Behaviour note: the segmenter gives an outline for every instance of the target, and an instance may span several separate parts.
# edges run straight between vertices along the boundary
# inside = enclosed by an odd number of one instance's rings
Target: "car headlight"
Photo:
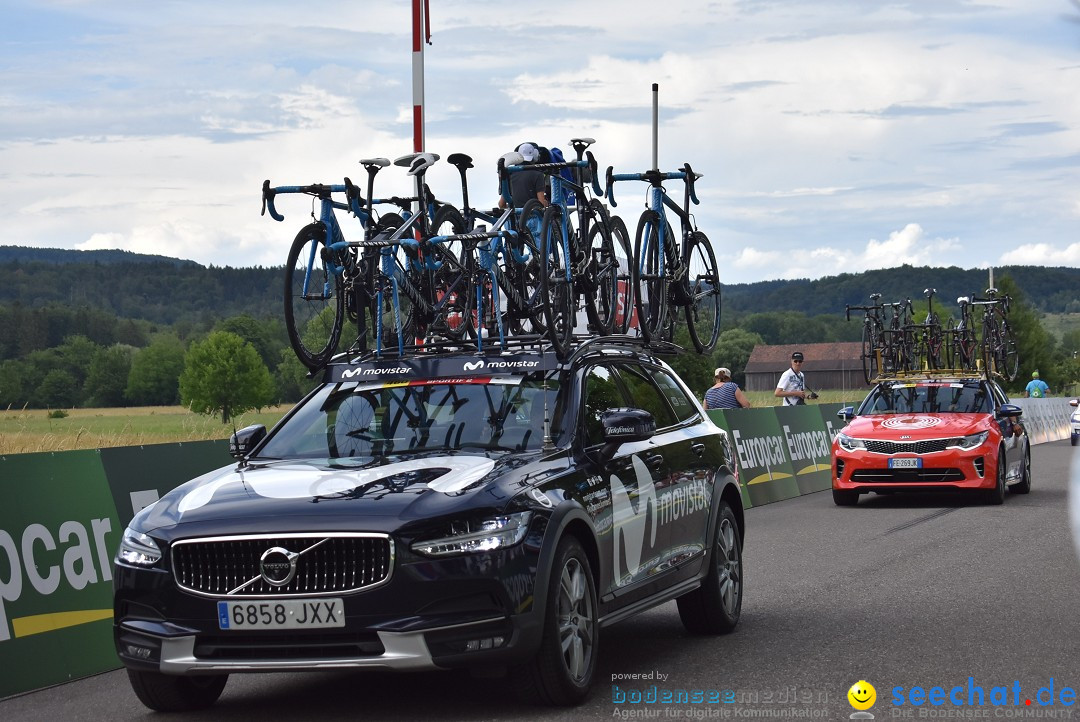
[[[843,433],[839,433],[837,436],[837,440],[842,449],[849,451],[864,450],[866,449],[865,442],[861,439],[851,437]]]
[[[969,435],[962,437],[956,438],[949,446],[953,448],[959,448],[965,450],[972,449],[979,446],[986,441],[989,432],[986,431]]]
[[[133,530],[129,527],[125,529],[117,555],[116,561],[140,567],[150,567],[157,563],[162,557],[162,553],[156,542],[147,535]]]
[[[438,557],[467,553],[490,551],[513,546],[521,541],[527,533],[531,512],[527,511],[491,517],[477,521],[455,524],[455,532],[448,536],[413,543],[411,547],[413,551],[427,556]]]

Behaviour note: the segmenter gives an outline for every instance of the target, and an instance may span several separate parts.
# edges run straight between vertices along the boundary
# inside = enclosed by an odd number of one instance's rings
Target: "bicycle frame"
[[[607,170],[607,197],[613,207],[617,206],[613,192],[614,181],[640,180],[651,184],[646,205],[647,209],[657,212],[658,218],[658,252],[659,274],[677,277],[686,257],[688,243],[691,233],[695,230],[692,217],[689,210],[691,201],[695,204],[700,204],[693,185],[697,177],[688,164],[684,164],[683,170],[674,172],[661,172],[657,170],[651,170],[644,173],[614,174],[610,166]],[[678,253],[671,259],[676,267],[668,270],[665,266],[674,249],[665,249],[665,239],[669,221],[664,207],[671,209],[679,218],[681,226],[681,240]],[[664,180],[681,180],[685,182],[683,203],[681,207],[671,199],[662,185]],[[640,274],[645,253],[642,258],[637,259]]]

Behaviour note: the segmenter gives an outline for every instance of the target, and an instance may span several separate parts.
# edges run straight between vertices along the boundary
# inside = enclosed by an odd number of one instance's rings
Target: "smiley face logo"
[[[862,711],[871,708],[876,700],[876,691],[874,687],[863,679],[851,686],[847,694],[848,701],[854,709]]]

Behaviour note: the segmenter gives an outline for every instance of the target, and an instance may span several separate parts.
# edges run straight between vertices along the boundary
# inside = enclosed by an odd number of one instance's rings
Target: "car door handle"
[[[696,442],[691,445],[691,448],[696,455],[700,457],[704,454],[705,448],[705,444],[700,442]]]
[[[658,453],[654,453],[645,457],[645,463],[652,471],[659,471],[662,469],[664,462],[664,456]]]

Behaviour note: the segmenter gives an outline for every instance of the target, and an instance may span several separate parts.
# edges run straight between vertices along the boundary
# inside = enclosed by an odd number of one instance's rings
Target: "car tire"
[[[1006,474],[1007,458],[1003,448],[999,448],[996,463],[996,483],[994,488],[986,492],[985,503],[989,505],[1000,505],[1004,503],[1006,484]]]
[[[1030,492],[1031,486],[1031,463],[1030,446],[1025,451],[1022,472],[1022,477],[1020,481],[1008,487],[1009,493],[1022,494],[1026,494]]]
[[[720,501],[718,517],[712,550],[709,559],[709,569],[700,587],[679,597],[677,603],[680,618],[686,630],[692,634],[707,635],[724,634],[733,631],[740,619],[743,587],[742,543],[737,520],[729,504],[725,501]]]
[[[597,595],[590,562],[583,548],[575,537],[566,537],[559,543],[548,586],[543,633],[539,649],[533,659],[512,671],[520,697],[528,703],[556,706],[571,706],[580,703],[587,695],[594,681],[597,665],[599,636]]]
[[[229,675],[193,676],[181,676],[127,669],[130,683],[138,699],[147,707],[156,711],[169,712],[190,711],[209,707],[215,703],[221,695]]]
[[[1080,436],[1073,434],[1075,435],[1071,435],[1070,440],[1072,446],[1077,446],[1080,442]]]
[[[856,506],[858,502],[859,493],[854,491],[832,489],[832,493],[834,504],[838,506]]]

